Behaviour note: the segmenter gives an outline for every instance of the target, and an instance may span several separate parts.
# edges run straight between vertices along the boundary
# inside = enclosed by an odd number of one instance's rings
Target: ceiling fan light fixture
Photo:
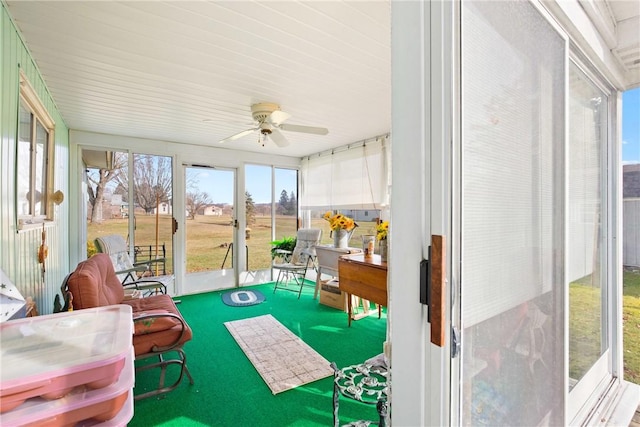
[[[252,116],[255,121],[259,123],[265,123],[272,113],[280,109],[279,105],[272,103],[259,103],[251,105]]]
[[[268,135],[272,133],[271,126],[270,124],[266,122],[263,122],[259,124],[260,132],[264,135]]]
[[[326,135],[329,131],[325,128],[297,125],[287,125],[282,123],[290,117],[288,113],[281,111],[279,105],[274,103],[255,103],[251,107],[252,118],[256,123],[255,127],[238,133],[231,136],[220,141],[222,143],[238,139],[257,130],[259,131],[258,138],[258,143],[264,146],[268,136],[278,147],[284,147],[289,145],[287,138],[280,132],[281,130],[305,133],[319,135]]]

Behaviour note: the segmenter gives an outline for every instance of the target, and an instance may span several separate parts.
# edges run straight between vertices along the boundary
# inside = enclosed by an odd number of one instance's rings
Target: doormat
[[[251,318],[223,323],[263,379],[274,395],[281,392],[333,375],[333,370],[328,361],[279,322],[272,315],[264,315]]]
[[[265,297],[260,291],[254,290],[235,290],[222,294],[222,300],[226,305],[231,306],[247,306],[259,304],[265,301]]]

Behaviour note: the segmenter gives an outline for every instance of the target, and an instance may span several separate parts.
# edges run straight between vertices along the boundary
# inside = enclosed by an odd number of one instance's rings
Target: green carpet
[[[221,295],[224,291],[180,297],[179,309],[193,330],[194,339],[185,345],[189,369],[195,382],[192,386],[185,378],[177,389],[164,395],[135,402],[134,417],[128,425],[132,427],[168,426],[331,426],[333,422],[332,413],[333,378],[329,377],[274,396],[225,327],[223,322],[270,314],[328,360],[335,362],[341,367],[359,363],[382,352],[386,331],[386,314],[382,319],[372,316],[353,322],[351,327],[347,327],[347,317],[344,312],[320,304],[313,297],[313,287],[306,287],[298,301],[297,293],[280,290],[273,294],[273,283],[245,288],[259,290],[267,297],[263,304],[244,307],[229,307],[222,302]],[[344,423],[358,419],[376,420],[376,408],[341,398],[340,404],[340,422]],[[136,377],[136,394],[149,388],[156,379],[152,372],[146,371]]]

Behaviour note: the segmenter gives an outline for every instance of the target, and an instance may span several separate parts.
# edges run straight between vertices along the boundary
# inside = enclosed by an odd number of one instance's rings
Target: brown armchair
[[[136,400],[170,391],[177,387],[185,374],[193,385],[193,380],[187,366],[183,345],[192,339],[192,331],[180,313],[171,297],[165,294],[154,295],[146,298],[125,299],[125,291],[115,272],[112,262],[107,254],[99,253],[80,263],[72,273],[68,275],[62,287],[63,295],[70,295],[70,303],[74,310],[117,304],[126,304],[132,306],[134,327],[133,344],[136,361],[151,358],[158,358],[157,362],[142,365],[136,368],[136,373],[156,368],[161,370],[157,389],[135,396]],[[180,365],[179,378],[169,386],[164,385],[167,367],[172,364]],[[177,357],[169,358],[168,352],[176,353]]]

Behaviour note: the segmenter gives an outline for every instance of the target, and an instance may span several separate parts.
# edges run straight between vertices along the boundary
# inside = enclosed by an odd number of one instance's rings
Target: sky
[[[623,93],[622,106],[623,113],[622,118],[622,157],[623,163],[640,163],[640,87]]]
[[[188,176],[193,176],[198,183],[199,190],[207,193],[210,197],[213,203],[223,203],[232,204],[233,200],[234,176],[234,172],[229,169],[205,168],[195,168],[189,167],[187,171]],[[258,165],[246,165],[245,188],[251,195],[254,203],[271,203],[271,167]],[[275,183],[276,193],[275,197],[276,203],[280,198],[280,193],[284,188],[289,194],[297,189],[296,170],[288,169],[276,168],[275,177]]]
[[[623,111],[622,120],[622,157],[623,163],[640,163],[640,87],[623,93],[622,107]],[[197,178],[202,191],[207,192],[214,203],[233,203],[234,174],[231,170],[207,168],[190,168]],[[246,165],[246,188],[252,196],[255,203],[268,203],[271,199],[271,170],[270,166]],[[281,189],[286,189],[289,193],[296,189],[296,175],[294,170],[277,168],[276,173],[276,201],[279,200]]]

